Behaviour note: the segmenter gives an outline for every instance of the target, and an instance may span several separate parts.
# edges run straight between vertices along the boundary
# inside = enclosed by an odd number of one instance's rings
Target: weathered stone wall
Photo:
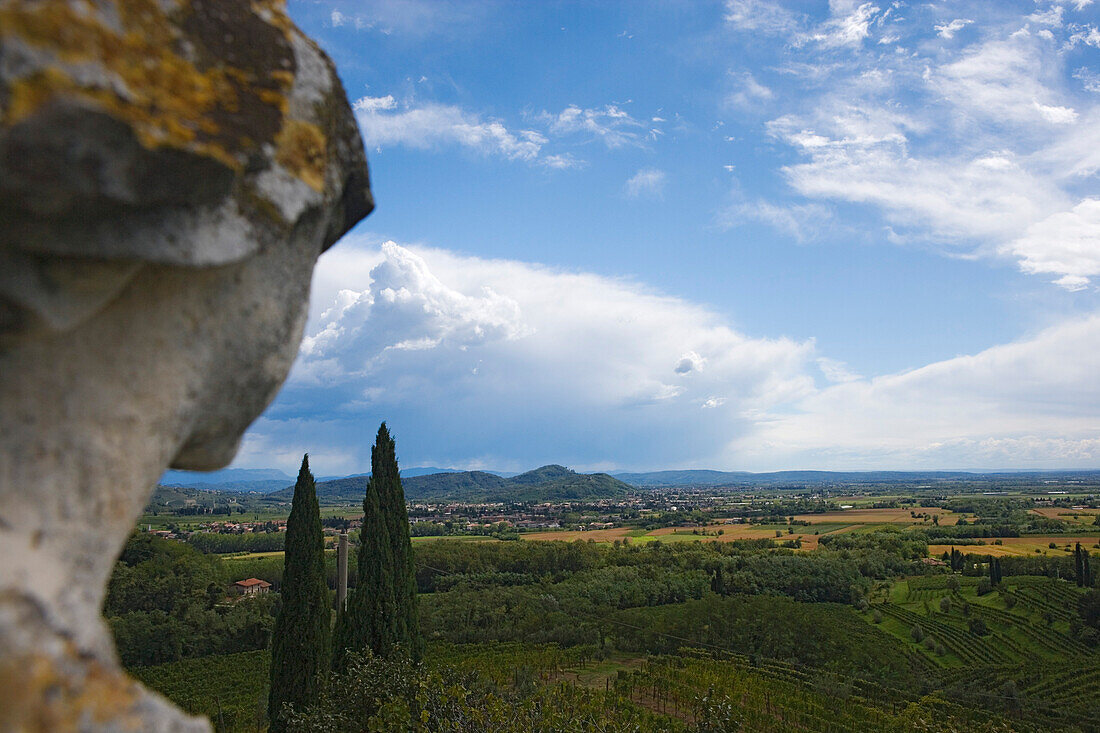
[[[0,0],[0,653],[0,730],[207,730],[207,723],[187,717],[122,674],[100,615],[106,581],[126,537],[165,467],[213,469],[231,461],[245,427],[267,406],[289,371],[301,337],[312,270],[318,255],[373,208],[363,147],[339,80],[327,57],[289,21],[280,2],[263,0]]]

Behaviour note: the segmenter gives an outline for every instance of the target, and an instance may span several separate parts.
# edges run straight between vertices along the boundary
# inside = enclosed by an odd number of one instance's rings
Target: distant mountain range
[[[844,472],[804,470],[800,471],[782,471],[766,473],[730,472],[707,470],[670,470],[641,473],[616,473],[612,476],[638,488],[668,488],[713,487],[746,488],[754,486],[772,488],[788,486],[792,487],[887,484],[901,485],[967,481],[982,483],[997,482],[1009,484],[1040,480],[1072,481],[1077,480],[1096,481],[1100,476],[1100,471],[1089,470],[1033,471],[884,471]]]
[[[223,469],[211,472],[200,472],[169,470],[164,473],[159,482],[160,486],[186,487],[205,490],[270,493],[279,491],[293,484],[296,479],[277,469]],[[461,473],[458,469],[430,467],[414,467],[401,470],[401,477],[407,478],[446,473]],[[319,476],[316,480],[320,482],[357,478],[369,478],[369,472],[347,476]],[[489,471],[493,475],[507,477],[517,475],[513,473]]]
[[[637,489],[700,488],[741,490],[751,488],[868,486],[890,484],[898,486],[932,484],[943,482],[972,482],[977,488],[989,485],[1008,486],[1040,481],[1097,483],[1100,479],[1100,470],[1029,471],[869,471],[865,472],[785,471],[758,473],[709,470],[673,470],[648,472],[578,473],[559,465],[549,465],[520,474],[491,471],[470,471],[433,467],[416,467],[401,470],[406,497],[412,500],[498,501],[552,501],[576,499],[611,498]],[[169,471],[162,476],[161,485],[220,492],[255,492],[272,501],[288,501],[292,495],[294,478],[276,469],[225,469],[208,473]],[[340,477],[318,477],[317,484],[319,500],[328,503],[345,503],[362,500],[369,473]]]
[[[481,502],[514,501],[558,501],[599,499],[623,496],[633,490],[631,486],[606,474],[580,474],[559,465],[550,465],[510,477],[482,471],[456,471],[403,477],[402,483],[406,498],[411,501],[419,500]],[[317,482],[316,487],[319,501],[323,503],[352,503],[362,501],[369,476],[358,476]],[[271,500],[290,501],[293,495],[293,486],[268,495]]]

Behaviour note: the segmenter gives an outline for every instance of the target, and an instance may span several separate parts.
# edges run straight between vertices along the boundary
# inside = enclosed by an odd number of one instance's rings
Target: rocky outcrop
[[[342,87],[328,58],[288,20],[281,3],[269,0],[0,0],[0,376],[0,657],[0,730],[206,730],[206,723],[189,718],[129,679],[118,668],[109,636],[99,617],[106,582],[124,540],[164,468],[212,469],[230,462],[246,426],[265,408],[285,378],[302,335],[311,272],[318,255],[373,208],[363,148]]]

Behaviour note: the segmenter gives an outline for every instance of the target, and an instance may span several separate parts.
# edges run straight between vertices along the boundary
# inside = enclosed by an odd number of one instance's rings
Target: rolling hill
[[[549,465],[511,477],[503,477],[494,473],[479,471],[452,472],[403,477],[402,482],[407,500],[412,501],[446,501],[483,502],[588,500],[623,496],[632,490],[631,486],[607,474],[580,474],[559,465]],[[356,476],[328,481],[319,481],[316,485],[319,502],[326,504],[354,503],[362,501],[369,476]],[[288,487],[264,497],[274,501],[289,501],[293,495],[293,487]]]

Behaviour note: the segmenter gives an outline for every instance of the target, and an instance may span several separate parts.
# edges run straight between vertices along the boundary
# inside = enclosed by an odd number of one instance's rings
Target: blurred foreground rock
[[[229,463],[247,426],[266,407],[287,375],[302,335],[312,269],[319,254],[373,208],[363,147],[343,90],[329,59],[290,22],[281,3],[268,0],[0,0],[0,731],[208,730],[206,722],[191,718],[124,676],[100,614],[106,583],[122,545],[164,468],[213,469]]]

